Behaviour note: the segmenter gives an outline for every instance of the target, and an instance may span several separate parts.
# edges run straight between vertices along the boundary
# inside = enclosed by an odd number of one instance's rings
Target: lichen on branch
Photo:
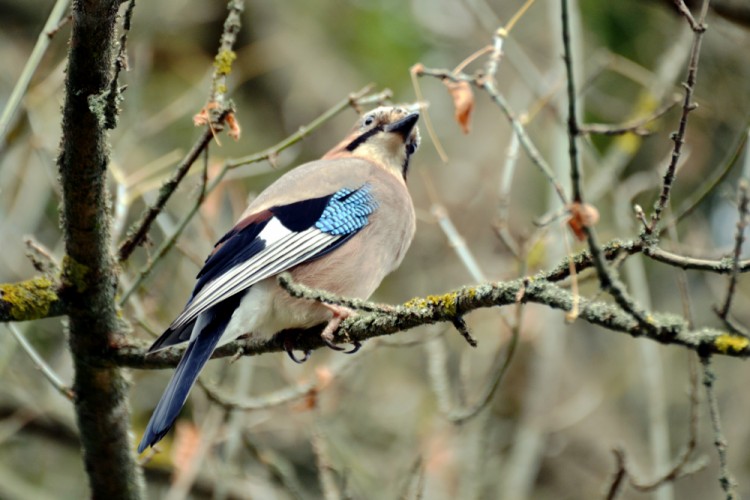
[[[59,285],[47,276],[39,276],[22,282],[0,284],[0,321],[25,321],[45,318],[64,314],[64,305],[58,293]]]

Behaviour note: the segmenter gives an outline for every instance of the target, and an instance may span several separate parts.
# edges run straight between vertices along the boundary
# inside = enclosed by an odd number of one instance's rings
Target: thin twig
[[[719,481],[722,489],[725,493],[727,500],[732,500],[736,498],[735,493],[736,484],[728,468],[727,453],[727,443],[722,430],[717,398],[715,393],[714,384],[716,376],[711,366],[711,355],[707,354],[701,356],[701,361],[703,368],[703,384],[706,390],[707,400],[709,407],[711,420],[714,436],[714,445],[718,453],[720,470]]]
[[[76,397],[71,387],[65,384],[61,379],[36,351],[26,339],[15,323],[6,323],[6,326],[10,331],[24,351],[43,375],[61,395],[71,401]]]
[[[31,261],[35,269],[40,272],[51,275],[55,275],[59,274],[60,264],[54,257],[51,250],[30,236],[24,236],[24,242],[27,248],[26,255]]]
[[[664,115],[676,105],[678,101],[674,99],[655,111],[649,116],[633,120],[620,125],[602,124],[591,123],[580,125],[579,130],[580,134],[595,134],[611,136],[614,135],[620,135],[630,133],[641,136],[647,136],[653,132],[645,128],[647,124],[658,119]]]
[[[526,131],[523,124],[511,109],[508,103],[491,79],[480,76],[470,76],[463,73],[453,74],[450,70],[426,68],[422,67],[416,76],[430,76],[455,82],[465,81],[486,92],[501,110],[519,138],[522,147],[532,162],[543,174],[554,188],[563,205],[567,205],[567,198],[564,191],[555,177],[550,166],[543,158]]]
[[[635,489],[641,492],[649,492],[655,490],[667,482],[671,482],[696,472],[707,465],[706,460],[700,458],[691,462],[691,458],[697,447],[698,441],[698,432],[700,401],[698,393],[699,386],[698,379],[698,373],[692,362],[690,372],[690,396],[688,440],[679,457],[671,469],[661,476],[649,482],[641,482],[630,476],[630,485]],[[691,357],[691,362],[696,358]]]
[[[691,356],[689,360],[690,380],[690,403],[688,440],[675,464],[669,471],[649,482],[638,480],[627,466],[625,452],[620,448],[613,450],[617,461],[617,470],[608,492],[607,499],[614,499],[623,482],[627,477],[629,486],[640,492],[652,492],[667,482],[672,482],[696,472],[707,465],[706,457],[691,461],[692,456],[697,448],[698,441],[699,415],[700,404],[698,374],[695,362],[695,357]]]
[[[197,199],[191,208],[178,223],[173,233],[169,237],[164,240],[151,257],[148,263],[139,271],[137,276],[130,287],[122,294],[118,301],[118,306],[123,307],[127,302],[132,293],[136,291],[157,265],[175,244],[177,240],[199,209],[202,204]],[[206,194],[211,193],[219,184],[228,170],[226,163],[205,189]]]
[[[418,455],[410,468],[403,488],[402,493],[399,497],[400,500],[418,500],[422,498],[424,486],[425,473],[425,469],[422,456]],[[410,496],[411,490],[414,490],[414,494]]]
[[[577,118],[576,104],[577,96],[575,89],[573,66],[570,39],[570,24],[568,8],[568,0],[561,0],[562,8],[562,33],[567,80],[568,114],[567,126],[569,143],[570,173],[573,203],[584,205],[580,166],[577,144],[577,138],[580,133]],[[613,276],[607,265],[606,261],[599,246],[594,228],[587,224],[582,225],[599,279],[601,288],[612,296],[620,307],[629,313],[646,329],[652,328],[645,314],[629,296],[621,282]]]
[[[611,480],[605,498],[608,500],[612,500],[616,498],[625,484],[627,484],[635,490],[642,493],[652,492],[664,486],[664,485],[694,474],[703,469],[707,466],[707,460],[703,459],[699,459],[694,462],[682,461],[682,457],[678,464],[673,467],[670,471],[650,482],[642,482],[636,478],[628,466],[625,452],[620,447],[613,450],[616,460],[616,471]]]
[[[331,458],[328,448],[328,444],[326,441],[319,425],[310,438],[317,465],[319,479],[324,500],[339,500],[342,498],[340,490],[336,480],[335,471],[331,463]]]
[[[452,323],[456,329],[467,342],[471,347],[477,347],[478,343],[473,337],[463,317],[458,315],[453,318]]]
[[[705,271],[720,274],[730,274],[732,270],[732,262],[726,259],[716,260],[698,258],[676,254],[660,248],[648,246],[639,240],[620,240],[614,239],[601,247],[603,256],[607,261],[613,261],[625,255],[634,255],[640,253],[658,262],[685,270]],[[566,258],[553,268],[539,273],[534,279],[543,279],[554,282],[558,282],[568,278],[570,275],[569,259]],[[584,270],[596,266],[589,250],[585,250],[573,255],[572,260],[575,265],[575,271],[579,273]],[[745,273],[750,271],[750,259],[746,259],[739,262],[739,272]]]
[[[210,400],[228,410],[252,411],[271,408],[290,403],[309,396],[313,394],[317,395],[325,388],[329,386],[330,382],[341,375],[356,362],[361,362],[361,354],[368,351],[363,349],[358,356],[337,356],[328,367],[324,377],[314,377],[307,381],[275,391],[265,395],[240,399],[222,394],[219,390],[206,384],[199,378],[198,383]]]
[[[46,32],[47,37],[52,38],[66,25],[72,21],[72,14],[69,14],[62,18],[56,26]]]
[[[129,233],[128,238],[120,244],[118,251],[118,258],[121,262],[127,260],[135,249],[144,242],[153,223],[164,208],[167,202],[185,177],[192,166],[213,138],[213,133],[210,127],[206,127],[201,135],[184,158],[176,168],[171,178],[163,184],[159,191],[159,196],[156,202],[144,212],[140,220]]]
[[[455,67],[453,71],[454,73],[458,73],[463,71],[466,67],[480,57],[492,51],[494,47],[487,45],[477,50],[473,53],[468,56]]]
[[[435,217],[439,226],[445,235],[457,256],[471,276],[473,280],[480,282],[485,280],[484,274],[470,249],[466,243],[466,240],[460,234],[451,220],[445,207],[439,204],[433,204],[431,208],[431,212]]]
[[[226,80],[231,71],[231,66],[236,56],[233,50],[241,25],[242,13],[244,10],[244,1],[240,0],[230,0],[227,5],[228,13],[223,26],[222,34],[220,40],[220,45],[214,60],[214,71],[212,79],[212,84],[209,101],[217,103],[219,109],[231,108],[226,97],[228,90]],[[219,120],[211,120],[214,122]]]
[[[492,80],[493,84],[496,80],[496,76],[503,53],[503,47],[507,31],[503,28],[499,28],[493,37],[492,48],[485,65],[485,71],[484,78]]]
[[[415,64],[410,70],[410,76],[417,100],[420,104],[420,111],[424,116],[424,123],[428,135],[432,140],[433,145],[441,160],[445,163],[447,163],[449,159],[447,154],[444,149],[441,142],[438,137],[431,119],[431,116],[425,102],[417,77],[421,75],[423,68],[422,64]]]
[[[119,85],[119,77],[121,72],[128,69],[127,56],[127,40],[131,25],[132,17],[135,5],[135,0],[129,0],[123,17],[122,32],[119,41],[119,45],[118,52],[114,61],[114,73],[110,81],[109,89],[107,92],[107,105],[104,110],[105,120],[105,127],[109,129],[115,129],[117,125],[117,120],[120,113],[119,106],[121,99],[122,101],[121,93],[124,88]]]
[[[195,120],[197,124],[206,124],[205,130],[175,171],[171,179],[162,186],[156,203],[146,211],[127,240],[120,245],[117,255],[120,261],[126,260],[145,239],[152,224],[186,175],[193,164],[227,121],[229,132],[236,140],[239,136],[239,128],[233,114],[233,105],[226,99],[227,90],[226,79],[231,70],[231,66],[236,56],[232,49],[236,41],[240,28],[241,15],[244,9],[244,2],[240,0],[230,0],[228,4],[229,12],[225,21],[219,47],[214,64],[214,71],[208,104],[204,107],[205,119]],[[132,0],[125,17],[125,31],[120,43],[120,53],[118,63],[124,59],[124,46],[133,6],[135,0]],[[207,193],[202,192],[201,197]]]
[[[577,118],[577,95],[575,89],[573,66],[570,39],[570,25],[568,7],[568,0],[562,0],[562,31],[564,54],[564,59],[567,77],[568,112],[567,129],[569,144],[570,172],[572,192],[572,201],[575,203],[583,203],[583,196],[581,182],[580,163],[577,146],[577,138],[580,133]]]
[[[717,313],[721,319],[726,319],[734,297],[739,274],[739,264],[742,253],[743,244],[745,240],[744,234],[748,223],[748,206],[749,202],[748,195],[748,180],[742,179],[739,184],[739,199],[738,206],[739,218],[736,227],[735,241],[734,250],[732,258],[732,270],[727,289],[727,294],[724,303],[717,311]]]
[[[685,91],[681,115],[678,130],[672,135],[673,147],[670,162],[664,174],[660,196],[654,206],[654,210],[651,216],[651,223],[644,234],[650,236],[655,234],[660,221],[662,213],[668,203],[676,174],[677,165],[681,155],[689,115],[697,106],[692,99],[696,81],[702,41],[705,30],[704,22],[709,0],[704,0],[701,10],[700,19],[697,24],[682,0],[675,0],[683,13],[687,12],[686,18],[694,31],[694,35],[688,67],[687,78],[683,85]]]
[[[267,160],[277,157],[280,152],[299,142],[321,126],[349,107],[355,107],[365,103],[376,102],[391,95],[389,90],[374,94],[370,94],[373,85],[368,85],[337,103],[311,122],[300,127],[297,131],[278,143],[260,152],[234,159],[227,160],[227,168],[232,169]]]
[[[518,151],[520,143],[517,134],[511,134],[510,141],[507,148],[506,157],[500,176],[500,181],[498,189],[498,218],[493,227],[501,241],[507,246],[516,259],[521,259],[521,246],[512,235],[509,228],[510,222],[510,217],[509,212],[512,183],[518,160]]]
[[[473,405],[451,411],[447,414],[447,418],[454,423],[461,424],[476,416],[486,407],[492,399],[505,375],[514,357],[519,343],[521,327],[521,321],[524,304],[519,302],[516,307],[516,319],[515,323],[511,329],[511,337],[507,347],[507,351],[504,357],[496,356],[496,361],[495,365],[491,371],[493,375],[489,377],[489,381],[477,400]]]
[[[702,25],[702,19],[700,23],[696,21],[691,12],[684,2],[683,0],[673,0],[678,10],[686,19],[691,28],[695,32],[699,32],[705,30],[705,26]]]
[[[613,452],[616,462],[616,471],[611,480],[605,496],[605,500],[615,500],[619,494],[623,486],[628,475],[626,467],[624,451],[619,448],[615,448]]]
[[[306,497],[302,494],[303,488],[296,476],[294,468],[290,463],[286,463],[277,456],[272,450],[262,449],[252,441],[254,437],[250,432],[242,432],[241,437],[244,446],[259,463],[267,469],[273,481],[290,495],[294,500],[302,500]]]
[[[536,0],[527,0],[514,14],[502,29],[504,30],[501,36],[507,36],[521,18],[528,10],[534,2]]]
[[[693,212],[709,195],[713,193],[715,188],[726,179],[734,166],[741,156],[750,134],[750,122],[748,122],[743,129],[737,142],[728,155],[727,159],[722,162],[721,168],[715,170],[712,176],[708,179],[688,197],[684,200],[680,206],[677,214],[669,221],[662,226],[664,227],[673,226],[683,220]],[[746,158],[750,158],[749,154]]]
[[[450,219],[447,209],[441,203],[434,185],[429,176],[422,170],[420,173],[428,195],[431,205],[430,211],[435,218],[440,228],[443,232],[457,256],[474,281],[479,282],[485,281],[485,276],[473,254],[463,238]]]
[[[10,95],[0,118],[0,152],[5,146],[5,139],[9,131],[11,123],[33,76],[51,42],[52,33],[53,35],[68,9],[71,0],[57,0],[54,5],[46,22],[39,34],[35,45]]]

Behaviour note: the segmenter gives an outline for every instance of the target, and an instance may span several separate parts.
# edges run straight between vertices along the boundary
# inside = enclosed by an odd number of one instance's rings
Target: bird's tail
[[[200,315],[195,326],[196,331],[155,409],[150,419],[138,448],[139,453],[159,442],[171,428],[186,400],[188,395],[200,372],[210,357],[228,324],[232,314],[240,300],[236,296],[226,300]]]

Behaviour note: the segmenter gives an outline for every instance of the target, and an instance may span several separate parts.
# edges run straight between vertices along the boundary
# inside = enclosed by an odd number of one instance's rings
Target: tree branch
[[[664,344],[680,345],[700,353],[720,354],[742,358],[750,356],[750,339],[713,328],[692,329],[682,316],[666,313],[654,313],[647,317],[649,327],[642,326],[631,315],[612,303],[578,297],[553,283],[537,278],[528,278],[463,287],[440,295],[415,298],[401,305],[388,308],[360,301],[346,299],[290,281],[285,274],[278,281],[295,296],[325,303],[350,305],[366,312],[347,319],[341,325],[335,335],[335,342],[360,342],[425,325],[442,322],[453,323],[454,319],[477,309],[511,305],[518,303],[535,303],[563,311],[571,311],[574,301],[578,302],[580,320],[613,331],[637,337],[645,337]],[[280,352],[286,350],[285,341],[294,335],[296,348],[303,350],[315,350],[325,345],[320,337],[323,325],[309,329],[281,332],[268,340],[260,341],[250,338],[228,344],[214,351],[213,358]],[[146,356],[147,346],[145,342],[133,343],[129,341],[108,352],[107,358],[112,364],[145,369],[175,367],[182,355],[179,349],[169,349]]]
[[[73,22],[66,78],[61,147],[58,163],[63,194],[62,219],[66,253],[63,265],[63,281],[69,319],[69,338],[75,371],[73,390],[76,395],[75,408],[86,470],[93,498],[141,498],[143,494],[142,472],[135,460],[129,428],[128,382],[122,370],[114,366],[103,366],[95,361],[121,336],[115,304],[116,279],[114,259],[110,253],[109,198],[106,173],[109,162],[109,149],[106,130],[107,97],[113,75],[113,57],[115,49],[115,28],[120,0],[81,0],[73,3]]]
[[[702,40],[706,29],[704,23],[705,17],[709,2],[708,0],[704,0],[701,10],[700,18],[697,23],[682,0],[674,0],[680,11],[686,18],[694,32],[694,36],[686,80],[683,85],[685,91],[680,121],[677,131],[672,134],[673,147],[670,162],[664,174],[659,198],[654,206],[654,210],[651,216],[651,222],[645,232],[646,236],[654,234],[658,235],[657,227],[660,222],[662,213],[669,201],[676,174],[677,166],[681,154],[687,127],[688,115],[698,107],[692,100],[693,93],[695,89]]]
[[[40,276],[20,282],[0,284],[0,321],[26,321],[64,315],[66,311],[66,306],[60,295],[60,284],[54,282],[46,276]]]

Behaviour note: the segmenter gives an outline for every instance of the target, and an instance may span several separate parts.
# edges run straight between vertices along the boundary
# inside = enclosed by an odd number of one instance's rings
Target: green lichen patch
[[[65,287],[74,288],[79,294],[85,291],[87,287],[87,283],[86,281],[89,270],[88,266],[79,263],[69,256],[66,255],[63,259],[63,265],[62,280]]]
[[[52,303],[59,300],[52,281],[45,277],[40,277],[18,283],[0,284],[0,304],[8,308],[9,314],[13,320],[22,321],[47,317]]]
[[[457,314],[457,305],[459,294],[458,292],[451,292],[443,295],[430,295],[423,298],[419,297],[411,299],[404,304],[404,307],[408,308],[423,309],[429,309],[436,308],[443,316],[455,317]]]
[[[87,97],[87,101],[89,109],[96,118],[100,126],[104,127],[107,122],[107,109],[109,102],[109,90],[106,90],[98,94],[92,94]]]
[[[230,50],[223,50],[216,54],[214,64],[218,76],[225,76],[231,74],[232,64],[237,57],[235,52]]]

